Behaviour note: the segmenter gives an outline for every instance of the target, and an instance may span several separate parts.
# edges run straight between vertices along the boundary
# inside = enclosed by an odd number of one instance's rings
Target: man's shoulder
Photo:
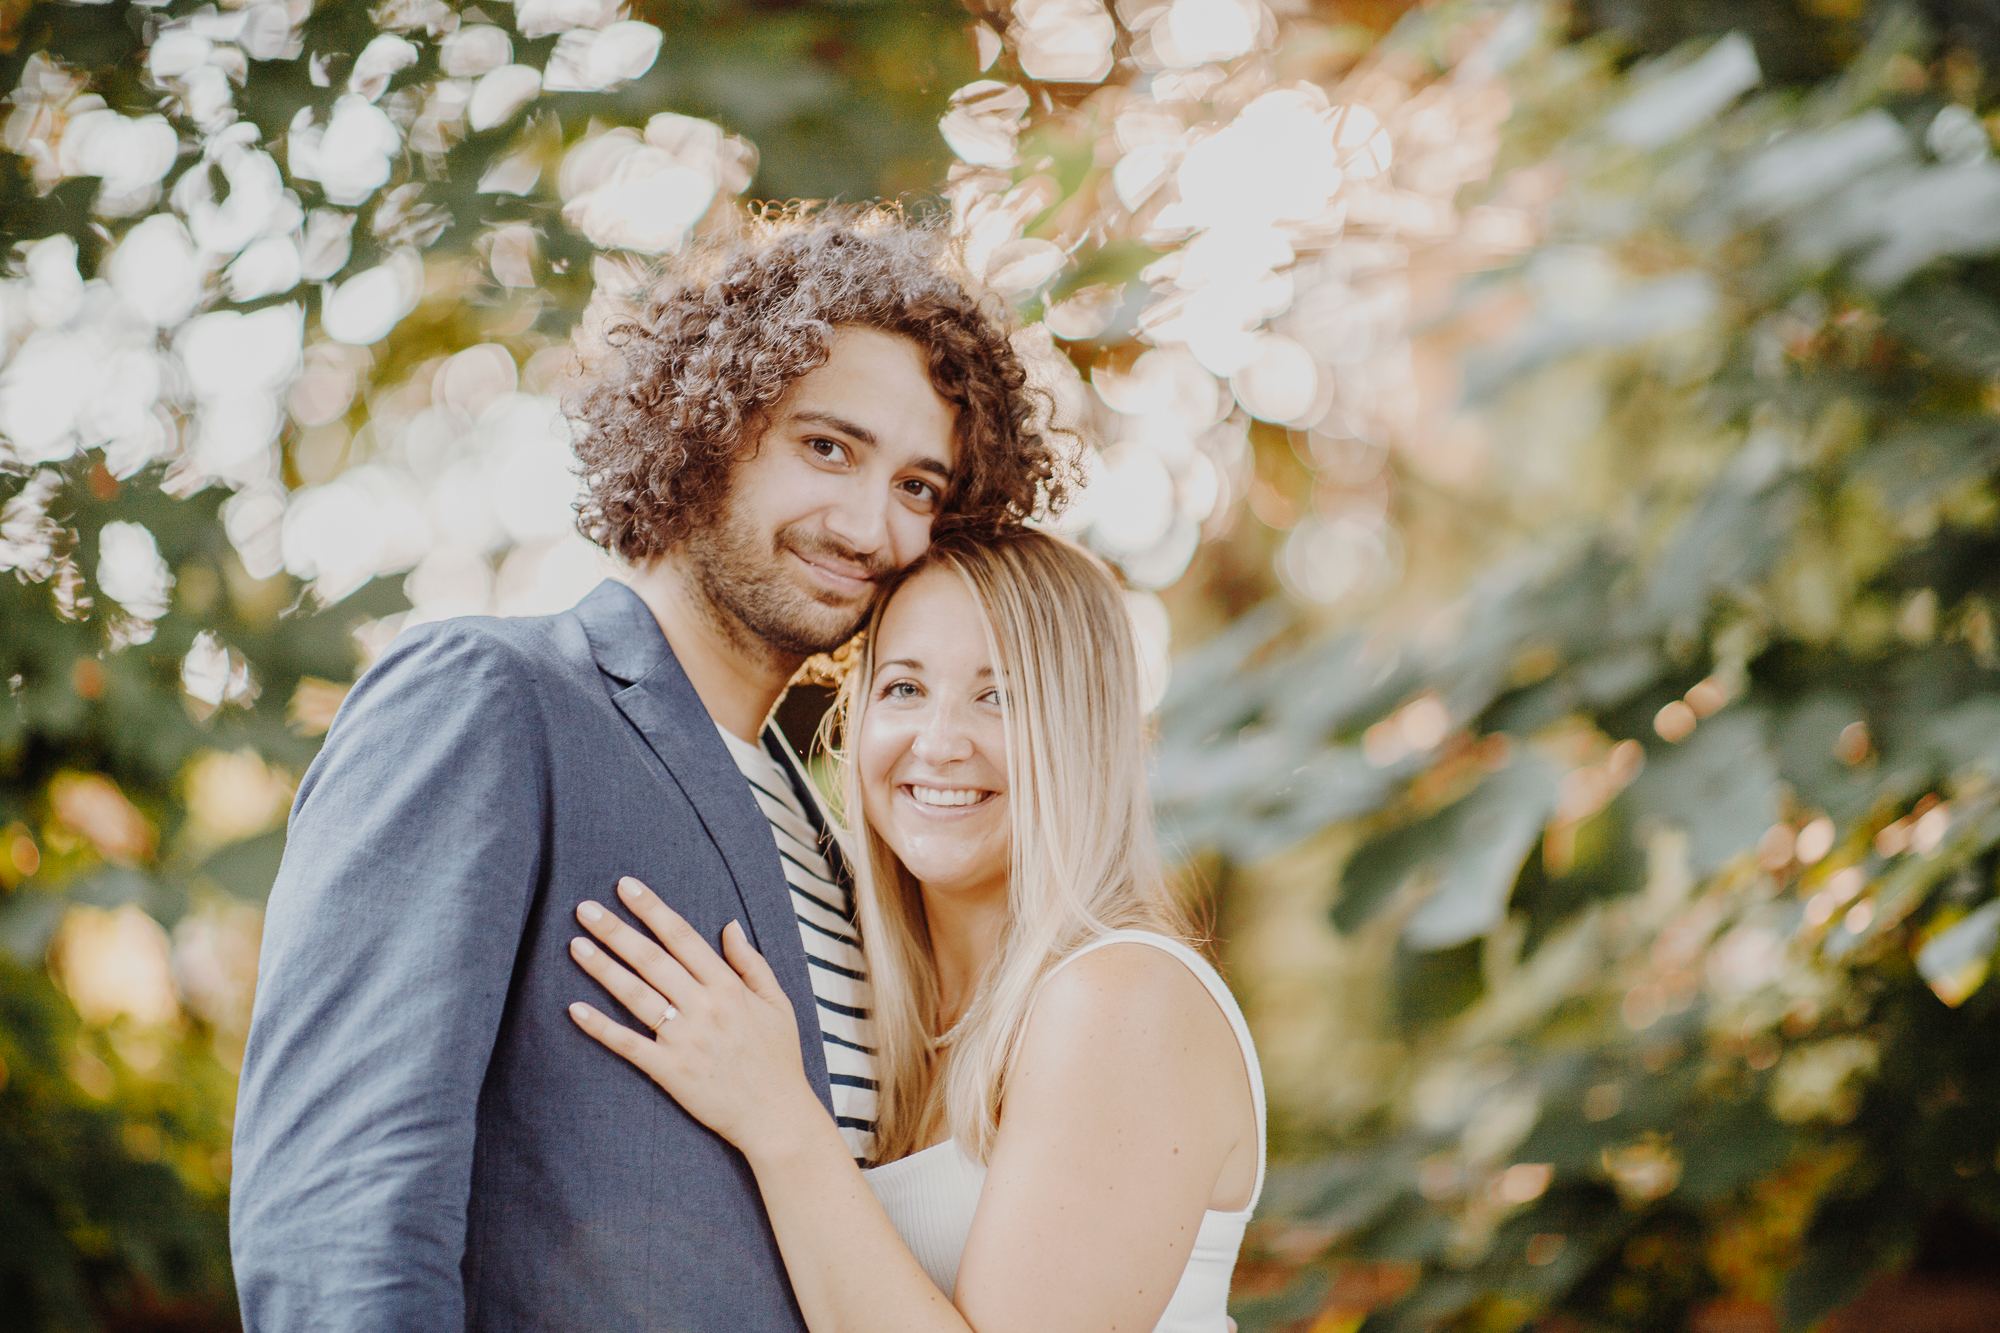
[[[541,674],[551,669],[579,669],[589,664],[589,646],[568,612],[553,616],[527,617],[462,616],[427,622],[407,628],[394,638],[369,673],[393,669],[404,661],[445,662],[497,671],[504,676]]]
[[[458,617],[414,625],[396,636],[358,680],[340,720],[349,722],[360,711],[395,717],[417,709],[430,727],[448,727],[456,716],[475,723],[482,716],[495,724],[514,712],[541,712],[551,696],[598,684],[584,635],[560,615],[534,618]]]

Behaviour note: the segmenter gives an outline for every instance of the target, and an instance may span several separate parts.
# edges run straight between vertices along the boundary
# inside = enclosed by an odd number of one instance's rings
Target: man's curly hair
[[[1009,311],[965,275],[950,238],[936,225],[911,222],[889,208],[774,210],[752,218],[736,235],[691,247],[635,301],[598,301],[581,332],[576,381],[565,407],[579,428],[575,445],[587,491],[577,510],[582,534],[635,564],[658,557],[714,516],[727,492],[733,464],[795,381],[825,362],[836,329],[859,326],[910,338],[922,350],[937,394],[956,409],[958,458],[933,531],[1007,527],[1062,506],[1075,484],[1075,458],[1052,443],[1047,396],[1034,388],[1011,342]]]

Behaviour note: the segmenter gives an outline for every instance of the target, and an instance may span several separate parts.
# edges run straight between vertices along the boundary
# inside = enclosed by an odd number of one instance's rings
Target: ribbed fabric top
[[[1208,962],[1181,942],[1149,931],[1121,930],[1107,933],[1073,952],[1058,968],[1098,948],[1118,943],[1142,943],[1174,955],[1196,975],[1221,1009],[1239,1042],[1250,1082],[1258,1136],[1257,1171],[1251,1199],[1241,1211],[1205,1210],[1183,1274],[1154,1333],[1224,1333],[1230,1279],[1245,1230],[1261,1194],[1265,1173],[1265,1101],[1259,1063],[1247,1024],[1226,985]],[[863,1173],[894,1226],[924,1270],[948,1297],[954,1293],[959,1264],[987,1173],[952,1139]]]
[[[780,731],[772,724],[765,731],[760,749],[717,727],[772,829],[791,894],[808,962],[831,1087],[836,1123],[856,1161],[865,1166],[874,1153],[878,1089],[871,1015],[872,995],[857,929],[852,887],[828,860],[832,828]]]

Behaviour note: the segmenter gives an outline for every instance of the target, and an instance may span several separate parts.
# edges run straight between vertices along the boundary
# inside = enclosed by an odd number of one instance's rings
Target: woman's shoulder
[[[1189,980],[1202,989],[1227,988],[1213,966],[1190,941],[1152,930],[1131,928],[1108,931],[1078,945],[1057,962],[1049,977],[1049,985],[1067,973],[1136,980],[1153,977]]]
[[[1234,1044],[1216,990],[1223,985],[1211,966],[1184,943],[1152,932],[1118,931],[1087,943],[1057,965],[1044,982],[1029,1027],[1028,1040],[1097,1036],[1111,1030],[1134,1039],[1182,1040],[1190,1027],[1211,1028]]]

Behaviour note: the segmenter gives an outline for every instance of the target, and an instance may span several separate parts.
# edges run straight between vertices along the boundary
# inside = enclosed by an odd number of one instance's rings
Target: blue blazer
[[[731,918],[741,920],[802,1016],[816,1013],[798,929],[770,828],[648,608],[629,588],[607,581],[570,612],[541,619],[457,619],[403,633],[352,689],[296,796],[282,868],[270,898],[235,1128],[230,1228],[235,1274],[248,1333],[306,1330],[500,1330],[693,1333],[804,1329],[746,1161],[640,1073],[576,1029],[565,1007],[578,998],[624,1014],[568,957],[576,904],[587,897],[622,912],[613,887],[624,873],[644,879],[712,942]],[[816,1032],[801,1044],[806,1071],[830,1109],[823,1051]]]

